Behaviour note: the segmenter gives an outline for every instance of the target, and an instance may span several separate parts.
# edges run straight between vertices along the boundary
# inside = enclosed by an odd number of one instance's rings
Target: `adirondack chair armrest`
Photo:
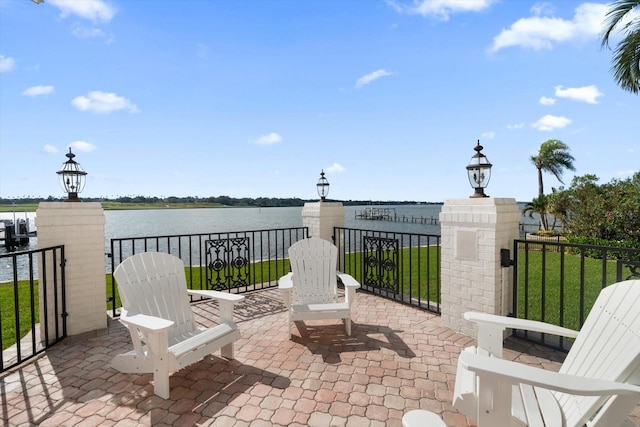
[[[194,295],[214,299],[220,301],[228,301],[234,304],[244,299],[245,297],[241,295],[211,290],[194,290],[188,289],[187,292],[190,295]]]
[[[194,295],[217,300],[219,304],[219,315],[221,323],[233,323],[233,317],[234,305],[245,298],[245,297],[241,295],[233,294],[210,290],[187,290],[188,295]]]
[[[463,317],[469,321],[478,325],[478,347],[486,351],[493,356],[501,358],[502,354],[504,335],[504,331],[508,328],[531,331],[560,336],[575,338],[578,336],[578,331],[542,322],[478,312],[466,312]]]
[[[461,352],[459,362],[464,368],[474,372],[481,377],[492,378],[499,378],[510,384],[527,384],[534,386],[574,395],[595,396],[628,395],[637,395],[637,400],[640,401],[640,386],[612,381],[569,375],[537,368],[520,363],[483,355],[476,354],[472,352]]]
[[[337,272],[338,277],[345,287],[346,288],[351,287],[356,288],[356,289],[361,287],[361,284],[354,278],[350,275],[345,273]]]
[[[120,321],[128,325],[131,325],[148,333],[154,333],[167,330],[175,323],[173,321],[157,317],[141,314],[136,314],[134,315],[121,316]]]
[[[351,275],[339,272],[336,273],[340,281],[345,287],[345,301],[350,307],[354,300],[355,302],[355,297],[356,289],[360,288],[360,283],[354,278]]]
[[[498,326],[503,330],[508,328],[532,331],[566,337],[577,338],[579,331],[574,330],[546,323],[543,322],[491,314],[478,312],[466,312],[463,317],[467,320],[477,324],[481,327],[484,325]]]
[[[278,283],[278,288],[282,290],[289,290],[293,289],[293,280],[292,282],[293,273],[291,272],[279,278]]]

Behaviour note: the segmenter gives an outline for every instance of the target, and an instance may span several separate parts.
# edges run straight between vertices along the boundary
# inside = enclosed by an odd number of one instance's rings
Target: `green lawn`
[[[402,248],[398,253],[398,272],[397,277],[393,277],[389,276],[389,280],[396,282],[398,287],[393,290],[398,293],[412,296],[412,297],[435,302],[439,302],[438,276],[439,270],[438,264],[440,260],[439,255],[440,248],[435,246],[430,247],[410,248]],[[345,255],[344,272],[350,274],[359,281],[363,282],[364,271],[363,270],[362,253],[355,253]]]
[[[16,293],[12,282],[0,284],[0,329],[2,345],[3,350],[13,345],[16,341],[16,306],[15,299]],[[32,326],[32,317],[34,323],[38,323],[39,319],[38,298],[39,300],[37,280],[31,288],[29,281],[19,281],[17,286],[18,308],[19,336],[22,337],[30,331]]]
[[[556,252],[529,251],[527,260],[521,250],[518,260],[518,294],[517,317],[523,317],[535,320],[539,320],[573,329],[578,330],[583,322],[604,284],[608,285],[616,282],[616,261],[588,258],[584,258],[584,264],[578,255],[563,254]],[[584,282],[581,286],[581,271],[583,271]],[[543,275],[543,263],[546,274]]]

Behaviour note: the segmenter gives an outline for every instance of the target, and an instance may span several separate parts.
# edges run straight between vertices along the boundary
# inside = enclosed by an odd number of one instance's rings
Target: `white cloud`
[[[380,69],[361,77],[356,81],[355,87],[360,88],[378,79],[383,77],[392,75],[393,73],[386,71],[388,70]]]
[[[394,8],[397,12],[402,13],[421,15],[426,17],[430,16],[440,20],[447,21],[452,13],[478,12],[490,7],[497,0],[414,0],[409,3],[405,3],[393,0],[388,0],[388,4]]]
[[[63,18],[72,15],[95,22],[109,22],[117,12],[116,9],[102,0],[47,0],[47,3],[59,9]]]
[[[98,113],[108,113],[119,110],[128,110],[131,112],[139,112],[138,108],[128,100],[113,93],[108,93],[100,91],[92,91],[87,94],[87,96],[80,96],[73,99],[71,104],[82,111],[88,111]]]
[[[507,125],[507,129],[512,130],[516,130],[524,128],[525,124],[526,123],[518,123],[516,124],[511,124]]]
[[[553,105],[556,103],[556,99],[548,97],[543,96],[539,99],[539,103],[542,105],[547,105],[545,106]]]
[[[495,136],[495,132],[489,131],[490,132],[485,132],[481,134],[481,139],[493,139]]]
[[[254,142],[259,145],[271,145],[279,143],[282,141],[282,137],[278,133],[272,132],[271,133],[261,136],[256,140]]]
[[[582,38],[597,38],[602,30],[604,20],[607,10],[607,4],[602,4],[585,3],[578,6],[572,19],[568,20],[556,17],[538,16],[520,19],[515,22],[507,29],[503,29],[494,39],[489,52],[495,52],[505,47],[516,46],[537,50],[552,49],[554,44]]]
[[[77,37],[82,39],[95,38],[108,38],[107,34],[101,29],[97,28],[89,28],[78,24],[74,24],[71,31],[73,35]]]
[[[568,98],[577,101],[581,101],[592,104],[597,104],[598,102],[597,98],[603,95],[595,85],[590,85],[582,87],[574,88],[565,88],[562,86],[555,86],[555,96],[563,98]]]
[[[548,3],[542,2],[544,3],[537,3],[532,6],[530,10],[534,15],[538,16],[549,15],[553,15],[555,8],[554,6]]]
[[[49,85],[45,86],[40,85],[36,86],[30,87],[23,91],[22,95],[27,96],[33,97],[47,95],[54,93],[55,89],[54,86]]]
[[[73,142],[69,144],[69,148],[70,147],[78,151],[85,152],[90,152],[96,149],[97,148],[95,145],[85,141],[78,140]]]
[[[346,171],[346,167],[345,169],[341,164],[337,163],[334,163],[333,165],[327,168],[325,168],[326,171],[330,173],[340,173]]]
[[[537,121],[531,124],[531,126],[539,130],[544,131],[550,131],[559,128],[565,127],[571,123],[571,120],[565,117],[561,116],[546,115]]]
[[[51,153],[53,154],[58,152],[58,148],[54,146],[49,144],[45,144],[45,145],[43,148],[46,153]]]
[[[0,55],[0,72],[7,72],[13,70],[15,66],[15,61],[13,58],[9,57],[5,57],[4,55]]]

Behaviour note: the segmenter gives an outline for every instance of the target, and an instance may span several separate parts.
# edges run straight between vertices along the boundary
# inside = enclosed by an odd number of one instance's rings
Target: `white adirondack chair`
[[[361,285],[351,276],[337,271],[337,247],[330,242],[319,238],[312,237],[298,241],[290,247],[288,251],[292,272],[280,278],[278,284],[283,296],[284,303],[289,313],[289,327],[290,335],[294,321],[329,319],[343,319],[347,336],[351,334],[351,308],[356,296],[356,290]],[[344,284],[345,292],[344,301],[340,302],[338,298],[337,285],[337,278]]]
[[[478,325],[478,348],[471,347],[462,352],[459,359],[454,395],[454,407],[478,423],[478,427],[519,425],[528,426],[576,426],[603,427],[636,426],[627,416],[640,400],[640,296],[640,280],[619,282],[602,290],[584,324],[579,332],[539,322],[468,312],[464,317]],[[558,373],[501,359],[502,353],[503,332],[507,327],[576,338]]]
[[[167,400],[170,396],[169,375],[187,366],[220,349],[223,357],[230,358],[234,356],[233,343],[241,336],[237,326],[233,321],[233,307],[243,296],[213,291],[187,289],[184,266],[182,260],[172,255],[158,252],[146,252],[129,257],[120,264],[113,273],[123,305],[120,320],[129,329],[134,349],[126,353],[115,356],[112,360],[111,366],[121,372],[130,373],[153,373],[154,389],[155,394]],[[220,316],[219,325],[209,328],[197,327],[189,301],[189,294],[218,300]]]

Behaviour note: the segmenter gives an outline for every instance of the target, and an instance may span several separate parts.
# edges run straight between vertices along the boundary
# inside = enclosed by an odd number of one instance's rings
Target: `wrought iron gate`
[[[227,290],[244,286],[248,286],[251,282],[249,265],[250,261],[249,251],[250,241],[248,237],[241,237],[237,238],[207,240],[206,243],[207,276],[206,281],[208,288],[214,290]]]
[[[363,236],[364,258],[364,279],[362,285],[372,291],[384,291],[396,294],[400,293],[399,282],[399,275],[398,252],[399,243],[397,239],[368,236]]]

